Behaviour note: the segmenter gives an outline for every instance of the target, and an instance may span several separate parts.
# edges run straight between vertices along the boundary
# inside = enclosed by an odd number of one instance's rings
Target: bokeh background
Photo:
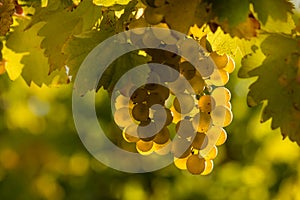
[[[237,79],[237,69],[231,76],[230,83],[226,86],[232,91],[232,102],[234,117],[232,124],[226,128],[228,135],[227,142],[219,148],[219,153],[215,161],[215,167],[212,173],[206,176],[194,176],[171,165],[158,171],[142,174],[132,174],[120,172],[105,166],[91,156],[85,149],[76,132],[72,116],[72,84],[64,86],[49,88],[45,86],[41,88],[33,85],[29,88],[21,78],[13,82],[5,74],[0,76],[0,200],[31,200],[44,199],[59,200],[66,199],[95,200],[99,199],[112,200],[116,199],[129,200],[135,199],[142,200],[159,200],[178,199],[183,200],[204,199],[244,199],[242,200],[253,199],[295,200],[300,199],[300,147],[288,140],[282,140],[279,130],[270,131],[270,121],[264,124],[260,124],[260,107],[248,108],[246,102],[248,87],[253,80]],[[99,91],[97,99],[97,110],[106,116],[101,123],[110,127],[110,112],[106,93]],[[240,58],[236,58],[238,64]]]

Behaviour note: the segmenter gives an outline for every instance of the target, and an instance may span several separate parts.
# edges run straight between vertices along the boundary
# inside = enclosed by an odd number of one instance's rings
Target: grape
[[[220,69],[215,69],[213,73],[211,75],[209,80],[207,81],[211,84],[217,86],[224,86],[229,80],[229,76],[228,72],[224,71],[226,70]]]
[[[215,145],[217,146],[221,146],[220,145],[224,144],[227,139],[227,134],[225,130],[223,128],[218,139]]]
[[[231,110],[224,106],[220,105],[221,106],[218,106],[212,111],[211,116],[213,124],[217,126],[224,127],[228,126],[231,122],[233,117]]]
[[[187,157],[181,158],[176,158],[175,156],[174,161],[174,163],[177,168],[182,170],[186,170],[187,168],[186,164],[187,160],[189,157],[188,155]]]
[[[192,155],[187,159],[186,163],[187,169],[191,174],[200,174],[204,171],[205,167],[205,159],[201,158],[197,155]]]
[[[231,98],[231,94],[229,90],[227,88],[223,87],[218,87],[216,88],[212,91],[211,96],[216,100],[215,103],[216,101],[216,106],[221,105],[227,105]]]
[[[158,93],[161,97],[164,101],[165,100],[169,97],[170,91],[167,87],[163,86],[164,85],[157,84],[157,87],[150,92],[153,93]]]
[[[176,111],[182,114],[186,114],[190,112],[195,107],[195,103],[194,99],[191,95],[183,93],[177,95],[173,102],[173,105]]]
[[[115,111],[114,116],[114,120],[116,124],[120,127],[126,127],[132,124],[133,122],[130,114],[131,110],[131,109],[127,107],[122,107],[124,108],[121,108]]]
[[[218,154],[218,150],[216,146],[215,145],[211,146],[207,146],[209,147],[203,150],[200,150],[200,155],[207,160],[211,160],[215,158],[216,158],[217,154]]]
[[[137,128],[137,133],[140,139],[144,141],[150,141],[154,139],[158,131],[156,126],[149,118],[149,120],[142,122],[141,122]]]
[[[183,138],[185,138],[194,137],[196,132],[194,129],[191,121],[186,119],[182,119],[184,120],[179,121],[176,125],[175,129],[177,134]]]
[[[196,132],[196,135],[192,142],[192,146],[193,148],[198,150],[203,149],[207,146],[208,142],[208,136],[207,138],[206,134],[198,132],[197,134]]]
[[[119,94],[115,100],[115,101],[114,105],[116,110],[121,109],[119,108],[127,107],[132,108],[133,106],[133,105],[132,101],[129,101],[129,98],[124,96],[125,95],[120,94],[120,96]]]
[[[201,112],[197,114],[193,117],[192,123],[194,128],[197,132],[204,132],[208,131],[211,126],[212,122],[211,117],[208,113]]]
[[[172,147],[171,150],[174,156],[178,158],[183,158],[189,156],[191,152],[191,142],[190,142],[185,139],[179,137],[175,137],[175,138],[172,143]]]
[[[206,160],[205,163],[205,168],[203,172],[202,171],[201,175],[207,175],[211,173],[213,169],[214,165],[213,162],[213,160]]]
[[[228,72],[228,73],[232,73],[233,72],[235,68],[235,64],[234,60],[230,57],[229,56],[229,60],[227,64],[223,69],[224,70]]]
[[[148,141],[147,143],[147,141],[139,140],[136,144],[136,148],[138,152],[142,155],[148,155],[152,153],[153,151],[153,143],[152,141]]]
[[[135,124],[133,124],[129,126],[124,129],[123,128],[122,135],[125,141],[129,142],[129,143],[133,142],[137,142],[139,139],[137,133],[137,125]]]
[[[187,82],[184,77],[180,75],[177,80],[173,81],[175,82],[170,82],[168,83],[168,87],[171,91],[173,93],[180,93],[185,92],[183,91],[187,88],[186,84]]]
[[[181,114],[176,111],[173,105],[170,109],[172,113],[173,117],[173,118],[172,122],[176,124],[181,120]]]
[[[188,38],[178,41],[180,48],[181,54],[184,55],[199,55],[197,54],[199,51],[199,47],[198,43],[193,39],[191,38]]]
[[[210,145],[217,145],[217,146],[221,145],[225,142],[227,138],[227,134],[225,130],[222,128],[217,126],[213,126],[207,131],[207,135]],[[216,144],[213,144],[214,143]]]
[[[229,56],[228,58],[227,54],[225,54],[221,55],[217,54],[215,51],[211,53],[210,56],[213,60],[216,66],[220,69],[224,68],[228,63],[229,61]]]
[[[153,140],[153,142],[155,142],[157,144],[164,144],[168,141],[170,137],[170,133],[168,128],[166,127],[163,128],[163,129],[156,134]]]
[[[137,29],[135,28],[140,28],[147,27],[148,25],[146,21],[143,17],[140,17],[140,18],[134,21],[129,24],[129,29],[131,29],[131,32],[135,34],[140,35],[145,33],[145,29]]]
[[[156,83],[160,83],[160,75],[155,72],[156,71],[151,71],[151,73],[150,73],[148,78],[147,79],[147,84],[144,85],[145,89],[150,90],[155,90],[158,86],[159,84]]]
[[[148,93],[146,89],[142,88],[137,88],[139,89],[135,90],[131,96],[131,98],[130,98],[133,103],[141,103],[145,101],[146,101],[147,97],[148,97]]]
[[[162,144],[158,144],[154,142],[153,143],[153,148],[156,153],[160,155],[165,155],[169,153],[170,153],[172,145],[170,138],[166,143]]]
[[[167,126],[171,124],[173,120],[173,118],[172,114],[170,110],[166,108],[162,109],[159,109],[155,110],[153,115],[153,119],[155,123],[161,125],[163,123],[164,123],[163,126]],[[164,118],[165,117],[167,118]]]
[[[198,105],[201,112],[205,112],[209,114],[214,108],[215,106],[215,101],[213,97],[209,95],[205,95],[201,96],[198,102]]]
[[[155,92],[151,92],[148,96],[146,102],[146,104],[150,107],[157,104],[162,105],[164,105],[165,100],[163,98],[159,93]]]
[[[151,31],[146,31],[143,35],[143,36],[142,40],[145,46],[149,48],[157,48],[161,43],[161,41],[156,38],[155,37]]]
[[[186,61],[185,61],[181,63],[180,64],[180,73],[188,80],[192,79],[195,75],[196,74],[196,70],[192,64]]]
[[[132,115],[135,120],[140,121],[146,121],[148,119],[149,115],[149,108],[146,104],[140,103],[138,104],[137,104],[133,107],[132,111]]]
[[[187,88],[188,92],[190,92],[192,94],[201,94],[203,92],[205,85],[205,83],[203,79],[202,78],[202,77],[195,75],[197,76],[194,76],[191,80],[190,78],[189,82],[191,86],[191,88]]]
[[[158,12],[158,9],[153,8],[149,7],[146,7],[145,11],[144,12],[144,16],[146,20],[149,24],[154,25],[159,24],[163,19],[164,15]]]
[[[201,59],[198,61],[196,66],[195,67],[202,77],[209,77],[213,72],[215,68],[215,66],[213,62],[210,58],[204,58],[206,59]]]

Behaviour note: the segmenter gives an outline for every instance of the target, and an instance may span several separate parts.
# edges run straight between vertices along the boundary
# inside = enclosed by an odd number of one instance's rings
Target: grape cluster
[[[127,36],[130,43],[137,46],[146,46],[145,53],[150,56],[148,83],[138,87],[130,80],[118,93],[114,103],[115,110],[114,119],[117,125],[123,129],[122,134],[125,141],[135,143],[137,152],[145,156],[154,153],[162,155],[170,153],[174,156],[174,163],[179,169],[187,170],[192,174],[207,175],[213,170],[213,160],[217,155],[218,151],[217,146],[222,145],[226,140],[227,134],[224,128],[230,124],[233,116],[230,103],[231,95],[229,90],[223,86],[229,81],[229,75],[235,68],[234,60],[226,54],[220,55],[216,52],[207,50],[208,41],[204,37],[197,41],[190,37],[178,38],[169,28],[168,24],[163,22],[163,18],[157,13],[152,13],[151,7],[147,7],[142,17],[133,20],[127,27],[132,31]],[[164,65],[170,67],[162,69],[151,67],[153,63]],[[166,1],[149,1],[156,7]],[[164,28],[164,32],[150,27]],[[187,59],[178,55],[192,55]],[[162,45],[169,51],[159,49]],[[149,27],[144,29],[135,29],[135,28]]]

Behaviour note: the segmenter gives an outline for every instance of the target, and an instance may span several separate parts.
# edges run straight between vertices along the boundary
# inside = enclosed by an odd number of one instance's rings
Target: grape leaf
[[[251,0],[249,1],[253,4],[254,10],[257,14],[260,21],[264,24],[266,24],[267,21],[269,16],[273,18],[274,20],[287,21],[287,13],[292,13],[292,8],[293,10],[294,6],[290,1],[286,0]]]
[[[27,26],[29,24],[29,20],[23,19],[19,19],[16,21],[20,24],[15,27],[13,32],[9,36],[6,43],[7,47],[14,51],[20,60],[17,59],[17,63],[13,60],[7,60],[8,64],[7,69],[10,78],[16,79],[20,73],[29,86],[32,82],[36,83],[38,86],[42,86],[42,84],[47,84],[47,85],[59,83],[67,83],[69,80],[64,68],[59,71],[57,70],[49,76],[49,66],[47,62],[47,58],[43,55],[43,51],[40,47],[40,43],[43,38],[38,36],[37,37],[37,33],[43,25],[42,23],[34,25],[29,29],[25,31],[24,30]],[[16,67],[19,69],[16,72]]]
[[[114,30],[100,31],[93,30],[87,33],[86,33],[85,37],[72,36],[68,42],[63,48],[63,52],[66,56],[67,54],[66,64],[70,69],[70,75],[74,75],[79,68],[81,64],[85,58],[90,52],[93,49],[100,43],[110,36],[114,34]]]
[[[170,28],[183,33],[188,33],[189,27],[197,23],[200,28],[204,23],[204,21],[208,14],[204,7],[207,5],[200,2],[202,1],[198,0],[191,0],[187,3],[183,4],[181,0],[173,0],[166,6],[165,13],[165,19]],[[183,12],[184,13],[184,17],[182,17]],[[158,8],[156,9],[160,9],[162,8]],[[198,21],[203,20],[200,22]]]
[[[248,1],[232,0],[208,0],[209,3],[212,3],[212,11],[214,16],[217,20],[218,22],[222,24],[224,23],[228,23],[229,28],[232,28],[240,24],[240,23],[245,22],[248,16],[249,12],[249,3]]]
[[[247,99],[249,107],[255,106],[262,102],[267,102],[262,114],[262,122],[272,118],[272,123],[271,128],[275,129],[279,127],[284,138],[288,136],[291,141],[296,141],[300,146],[300,87],[300,83],[298,75],[299,71],[300,50],[299,43],[299,38],[293,38],[287,35],[271,34],[261,43],[261,51],[266,57],[262,64],[258,67],[248,72],[249,77],[259,77],[250,87]],[[251,60],[256,59],[254,56],[245,58],[248,63],[255,62]],[[247,65],[241,67],[248,67]]]
[[[48,60],[50,67],[50,73],[55,70],[64,67],[66,63],[67,56],[62,53],[62,49],[64,45],[72,35],[78,35],[87,31],[91,30],[102,15],[101,7],[93,5],[91,1],[82,1],[79,5],[73,12],[65,11],[67,10],[58,11],[47,19],[46,23],[37,34],[45,37],[41,43],[41,47],[45,49],[45,54],[48,58]]]

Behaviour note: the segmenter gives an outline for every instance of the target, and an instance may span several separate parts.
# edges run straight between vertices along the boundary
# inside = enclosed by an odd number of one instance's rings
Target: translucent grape
[[[187,168],[187,164],[186,166],[187,160],[189,157],[188,155],[187,157],[181,158],[176,158],[175,156],[174,161],[174,163],[177,168],[182,170],[186,170]]]
[[[147,141],[139,140],[136,144],[136,148],[138,152],[142,155],[148,155],[152,153],[153,151],[153,143],[152,141],[148,141],[147,143]]]
[[[130,143],[139,141],[139,138],[137,134],[137,125],[135,124],[133,124],[129,126],[124,129],[123,128],[122,135],[125,141],[129,142]]]
[[[131,98],[130,98],[133,103],[141,103],[145,101],[146,101],[147,97],[148,97],[148,93],[146,89],[142,88],[137,88],[139,89],[135,90],[131,96]]]
[[[212,120],[210,115],[207,113],[201,112],[197,114],[193,117],[192,123],[194,128],[197,132],[204,132],[208,131],[212,124]]]
[[[179,137],[175,137],[175,138],[172,143],[172,148],[171,150],[174,156],[178,158],[183,158],[189,156],[191,152],[191,142],[190,142],[185,139]]]
[[[190,112],[195,106],[195,102],[194,98],[190,95],[189,94],[181,93],[182,94],[178,94],[174,100],[173,105],[176,111],[182,114],[186,114]]]
[[[114,105],[116,110],[121,109],[119,108],[127,107],[132,108],[133,106],[133,105],[132,101],[129,101],[129,98],[124,96],[125,95],[120,94],[120,96],[119,94],[115,100],[115,104]]]
[[[214,165],[213,162],[213,160],[206,160],[205,163],[205,168],[203,172],[202,171],[201,175],[207,175],[211,173],[213,169]]]
[[[216,100],[215,103],[216,101],[216,106],[221,105],[227,105],[231,98],[231,94],[229,90],[227,88],[223,87],[218,87],[216,88],[212,91],[211,96]]]
[[[173,82],[169,82],[168,84],[168,88],[170,89],[172,93],[180,93],[185,92],[183,91],[187,88],[186,84],[187,82],[183,76],[179,76],[178,79]]]
[[[230,109],[224,106],[220,105],[221,106],[216,106],[216,108],[212,111],[211,116],[213,124],[217,126],[224,127],[228,126],[231,122],[233,118],[233,115]]]
[[[121,108],[115,111],[114,116],[114,120],[116,124],[120,127],[126,127],[132,124],[133,123],[132,118],[130,114],[131,113],[131,109],[127,107],[122,107],[124,108]]]
[[[196,74],[196,70],[192,64],[186,61],[185,61],[181,63],[180,62],[179,68],[180,66],[180,73],[188,80],[192,79],[195,75]]]
[[[149,117],[149,108],[146,104],[140,103],[141,104],[137,104],[133,107],[132,111],[132,115],[135,120],[140,121],[146,121]]]
[[[154,138],[153,141],[154,142],[157,144],[165,144],[170,138],[170,133],[168,128],[166,127],[165,127],[157,133]]]
[[[146,104],[150,107],[156,104],[163,105],[164,105],[165,101],[165,100],[162,96],[162,95],[157,92],[151,92],[148,96],[146,102]]]
[[[218,150],[216,146],[214,145],[212,146],[208,146],[207,149],[201,150],[200,151],[200,155],[207,160],[211,160],[215,158],[216,158],[217,154],[218,154]]]
[[[207,134],[201,133],[198,132],[194,138],[192,142],[192,146],[193,148],[198,150],[203,149],[207,146],[208,142],[208,137],[205,135]]]
[[[227,64],[223,69],[224,70],[228,72],[228,73],[232,73],[235,69],[235,64],[234,60],[230,57],[229,56],[229,60]]]
[[[177,134],[183,138],[187,138],[192,137],[192,138],[194,137],[196,132],[195,129],[194,129],[191,121],[186,119],[182,119],[184,120],[179,121],[176,125],[175,129]]]
[[[165,100],[169,97],[170,91],[167,87],[159,84],[157,84],[157,87],[150,92],[152,93],[156,93],[160,94],[161,98],[164,100]]]
[[[194,67],[198,70],[196,71],[199,71],[201,76],[204,77],[209,77],[213,72],[215,68],[214,62],[213,62],[211,58],[206,58],[202,59],[198,61],[196,66]]]
[[[170,138],[166,143],[162,144],[158,144],[154,142],[153,143],[153,148],[155,152],[159,155],[165,155],[169,153],[170,153],[172,145]]]
[[[186,163],[187,169],[191,174],[200,174],[204,171],[205,167],[205,159],[201,158],[197,155],[192,155],[187,159]]]
[[[210,56],[213,60],[216,66],[220,69],[224,68],[228,63],[229,61],[229,56],[228,58],[227,54],[225,54],[221,55],[217,54],[215,51],[211,53]]]
[[[210,145],[214,145],[218,146],[223,144],[223,142],[224,144],[227,138],[227,134],[226,132],[223,128],[216,126],[212,126],[207,132],[207,134],[206,132]]]
[[[202,96],[201,96],[198,102],[198,105],[201,112],[203,112],[210,113],[214,108],[216,103],[215,102],[214,98],[212,96],[208,95],[204,95]]]
[[[149,141],[153,140],[158,132],[156,125],[150,120],[146,120],[148,121],[141,122],[137,128],[137,133],[140,139],[144,141]]]
[[[159,124],[158,126],[160,127],[161,125],[166,126],[167,126],[172,123],[173,119],[173,117],[171,112],[172,111],[166,108],[162,109],[158,109],[154,111],[153,117],[153,121],[157,124]],[[165,117],[167,118],[164,118]]]
[[[187,88],[188,92],[190,92],[192,94],[201,94],[203,92],[205,85],[205,81],[201,78],[203,77],[199,76],[196,74],[192,79],[188,80],[191,86],[191,88]]]
[[[218,86],[222,86],[226,85],[229,80],[229,76],[228,72],[222,69],[216,69],[211,75],[209,80],[207,81],[212,85]]]

